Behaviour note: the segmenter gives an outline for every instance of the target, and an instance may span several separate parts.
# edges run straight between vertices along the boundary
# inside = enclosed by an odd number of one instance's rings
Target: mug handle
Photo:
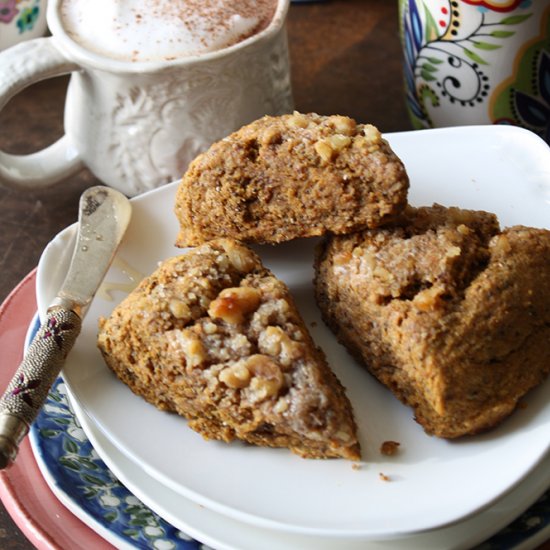
[[[78,65],[66,58],[53,42],[51,36],[23,42],[0,53],[0,74],[4,76],[0,80],[0,111],[11,98],[29,85],[45,79],[69,73],[81,69]],[[83,164],[79,154],[66,135],[51,145],[35,153],[24,155],[15,155],[0,151],[0,183],[18,189],[34,189],[40,187],[47,187],[73,174],[82,168]]]

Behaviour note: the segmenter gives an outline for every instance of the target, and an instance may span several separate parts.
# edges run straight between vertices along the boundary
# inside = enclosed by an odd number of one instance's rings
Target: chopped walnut
[[[315,150],[323,161],[328,162],[333,159],[338,152],[351,144],[351,137],[341,134],[334,134],[324,139],[317,141],[314,146]]]
[[[347,251],[345,251],[334,256],[333,261],[335,267],[343,266],[347,266],[349,263],[352,257],[351,253]]]
[[[191,318],[191,310],[185,302],[176,299],[172,299],[169,303],[169,309],[172,314],[178,319],[183,319],[187,320]]]
[[[363,151],[364,152],[369,152],[369,151],[372,146],[370,141],[365,137],[361,135],[359,135],[354,138],[353,143],[354,147],[359,149]]]
[[[208,321],[203,324],[203,329],[206,334],[211,335],[216,333],[218,329],[217,325],[210,321]]]
[[[213,318],[218,318],[232,324],[238,324],[242,322],[247,314],[255,311],[259,307],[261,296],[260,291],[251,287],[237,287],[233,288],[227,288],[221,291],[217,298],[211,302],[207,313]]]
[[[268,145],[276,143],[280,143],[282,139],[281,131],[277,128],[268,128],[262,133],[261,137],[261,141],[263,145]]]
[[[258,402],[277,395],[284,384],[284,376],[279,366],[271,359],[265,355],[257,354],[247,359],[245,364],[247,368],[253,375],[249,385],[250,391],[249,397],[252,402]]]
[[[350,136],[354,134],[356,130],[356,124],[355,120],[345,116],[336,115],[330,117],[329,121],[334,124],[334,128],[338,133]]]
[[[449,258],[460,256],[461,252],[462,252],[460,247],[456,246],[450,246],[447,250],[445,255]]]
[[[499,235],[498,237],[493,239],[491,243],[493,247],[494,252],[499,252],[505,255],[509,253],[512,249],[509,239],[504,235]]]
[[[332,149],[337,152],[341,151],[343,149],[348,146],[351,142],[351,138],[347,136],[340,134],[336,134],[327,138],[327,141]]]
[[[288,410],[289,408],[289,402],[287,398],[285,397],[280,397],[273,409],[273,412],[277,414],[282,414]]]
[[[222,370],[219,375],[219,380],[228,386],[235,389],[241,389],[248,386],[252,375],[246,365],[241,362],[235,364]]]
[[[254,255],[252,252],[241,246],[237,246],[233,241],[227,240],[222,240],[221,243],[231,263],[239,272],[246,273],[250,272],[256,264],[256,260]]]
[[[394,276],[388,270],[381,266],[376,266],[373,270],[373,275],[379,280],[386,283],[390,283],[394,280]]]
[[[368,124],[364,126],[363,133],[366,138],[373,143],[379,143],[381,140],[381,133],[375,126]]]
[[[292,116],[287,119],[287,125],[292,128],[306,128],[309,124],[309,120],[306,116],[295,111]]]
[[[380,272],[379,270],[384,268],[378,267],[377,266],[376,258],[375,254],[367,250],[363,251],[362,249],[356,248],[353,252],[354,256],[356,251],[359,251],[360,259],[360,267],[361,271],[365,270],[369,273],[375,273],[375,270],[378,270],[378,275]],[[387,279],[387,275],[388,274],[384,273],[384,279]]]
[[[315,150],[323,161],[328,162],[333,158],[335,152],[329,143],[325,140],[320,140],[315,143],[314,148]]]
[[[255,354],[221,370],[219,374],[219,380],[231,388],[236,389],[241,389],[248,388],[247,394],[250,402],[258,402],[277,395],[279,391],[284,384],[284,377],[280,368],[275,362],[265,355]],[[288,406],[286,400],[280,399],[277,403],[277,412],[284,412]]]
[[[279,326],[268,326],[260,335],[258,341],[258,346],[260,351],[265,354],[274,357],[278,357],[280,364],[285,367],[289,367],[301,354],[301,349],[300,344],[291,339]]]
[[[283,332],[280,327],[269,326],[259,335],[258,344],[259,350],[263,353],[275,357],[280,353],[281,347],[281,340]]]
[[[186,368],[189,371],[203,363],[207,357],[206,351],[198,335],[194,332],[187,329],[170,331],[167,335],[172,344],[180,348],[186,360]]]

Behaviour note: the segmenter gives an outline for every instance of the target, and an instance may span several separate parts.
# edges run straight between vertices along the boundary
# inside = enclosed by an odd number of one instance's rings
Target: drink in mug
[[[61,6],[62,23],[71,38],[86,48],[105,56],[128,61],[169,61],[188,56],[198,55],[223,49],[242,41],[265,29],[273,18],[277,5],[276,0],[63,0]]]
[[[61,74],[71,73],[64,113],[65,136],[49,147],[32,155],[16,156],[0,151],[0,183],[20,188],[36,188],[56,183],[85,166],[101,181],[131,196],[179,179],[191,161],[211,144],[261,116],[287,113],[293,110],[285,20],[290,0],[48,0],[48,25],[53,36],[29,41],[0,53],[0,73],[10,75],[10,79],[0,82],[0,108],[28,84]]]

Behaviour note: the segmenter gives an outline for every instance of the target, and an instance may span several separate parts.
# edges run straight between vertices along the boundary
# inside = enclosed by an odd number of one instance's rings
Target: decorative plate
[[[90,550],[113,550],[113,546],[101,537],[84,522],[71,513],[57,498],[44,479],[37,465],[30,443],[30,438],[25,438],[20,445],[17,459],[11,467],[0,474],[0,499],[14,521],[24,534],[38,550]],[[2,367],[0,371],[0,385],[5,388],[23,357],[25,336],[36,311],[35,284],[35,271],[32,271],[13,289],[0,307],[0,348],[2,352]]]

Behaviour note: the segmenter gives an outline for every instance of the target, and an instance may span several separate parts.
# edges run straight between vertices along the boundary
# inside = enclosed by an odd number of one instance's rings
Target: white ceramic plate
[[[318,536],[376,538],[408,534],[444,526],[478,512],[518,484],[543,458],[550,444],[550,382],[530,393],[525,406],[497,429],[478,437],[449,442],[426,436],[407,409],[351,359],[320,320],[311,289],[313,242],[303,241],[258,249],[268,267],[289,285],[316,342],[326,351],[329,362],[347,389],[356,414],[365,462],[358,471],[345,460],[313,461],[301,459],[285,451],[205,441],[176,416],[157,411],[117,381],[103,363],[95,344],[97,318],[108,314],[125,293],[116,290],[112,301],[101,291],[89,311],[81,335],[65,366],[64,376],[81,409],[87,413],[112,443],[156,480],[189,499],[222,514],[264,528]],[[520,223],[547,228],[550,218],[550,150],[536,135],[516,128],[491,126],[401,133],[386,136],[406,165],[411,179],[410,202],[416,205],[438,203],[497,212],[503,226]],[[133,218],[115,264],[106,277],[109,289],[116,283],[128,291],[129,273],[149,274],[160,260],[179,252],[172,246],[178,227],[172,209],[176,183],[135,198]],[[39,311],[43,312],[59,287],[68,262],[74,229],[67,229],[48,246],[40,262],[37,282]],[[401,452],[391,459],[378,453],[382,442],[389,439],[401,442]],[[391,479],[382,482],[380,472]]]

